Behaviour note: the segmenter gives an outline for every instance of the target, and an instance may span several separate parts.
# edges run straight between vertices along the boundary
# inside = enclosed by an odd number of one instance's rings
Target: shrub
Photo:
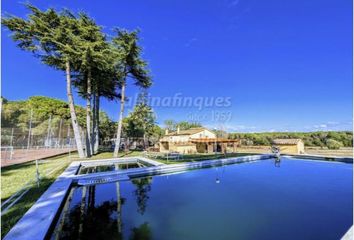
[[[326,147],[327,145],[328,149],[338,149],[344,145],[340,142],[333,139],[328,139],[326,142]]]

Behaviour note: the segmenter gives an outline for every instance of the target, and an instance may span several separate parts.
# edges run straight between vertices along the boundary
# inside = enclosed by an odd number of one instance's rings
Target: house
[[[304,143],[301,139],[274,139],[273,141],[273,145],[278,147],[280,149],[280,153],[285,154],[305,154]]]
[[[217,138],[215,133],[205,128],[193,128],[186,130],[180,130],[178,127],[177,131],[169,133],[167,129],[164,137],[160,139],[159,144],[160,152],[168,152],[191,153],[202,153],[225,152],[236,152],[236,145],[238,142],[238,140],[234,140],[222,138]]]

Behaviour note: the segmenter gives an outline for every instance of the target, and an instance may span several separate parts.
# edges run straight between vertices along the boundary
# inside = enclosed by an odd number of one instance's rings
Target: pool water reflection
[[[280,162],[266,160],[250,163],[230,165],[221,167],[195,170],[178,174],[149,177],[120,182],[78,187],[73,188],[52,235],[52,239],[175,239],[194,240],[216,239],[220,240],[233,239],[340,239],[352,224],[352,164],[288,159],[283,158]]]
[[[85,166],[80,167],[79,174],[86,174],[100,172],[104,172],[118,170],[122,170],[134,168],[144,167],[144,165],[140,163],[124,163],[122,164],[110,164],[94,166],[89,166],[85,167]]]

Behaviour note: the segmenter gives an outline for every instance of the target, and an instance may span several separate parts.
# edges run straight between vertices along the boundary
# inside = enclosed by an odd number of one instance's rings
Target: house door
[[[221,144],[218,143],[216,148],[216,152],[222,152],[222,148]]]

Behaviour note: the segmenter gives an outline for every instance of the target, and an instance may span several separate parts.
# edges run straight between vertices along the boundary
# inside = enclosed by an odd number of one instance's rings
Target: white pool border
[[[16,224],[3,239],[8,240],[16,240],[14,239],[28,240],[45,239],[48,235],[53,224],[60,210],[73,183],[76,183],[81,180],[94,179],[98,179],[118,177],[123,175],[130,178],[121,178],[128,179],[136,177],[140,177],[150,175],[154,175],[185,171],[195,169],[211,167],[230,164],[249,162],[267,159],[274,158],[274,155],[268,154],[263,155],[253,155],[213,160],[209,160],[193,162],[187,162],[167,165],[144,157],[117,158],[83,161],[78,161],[72,162],[69,166],[41,196],[37,201]],[[138,161],[151,165],[151,167],[135,168],[130,169],[79,175],[77,174],[81,166],[95,166],[104,164],[125,163],[132,163]]]

